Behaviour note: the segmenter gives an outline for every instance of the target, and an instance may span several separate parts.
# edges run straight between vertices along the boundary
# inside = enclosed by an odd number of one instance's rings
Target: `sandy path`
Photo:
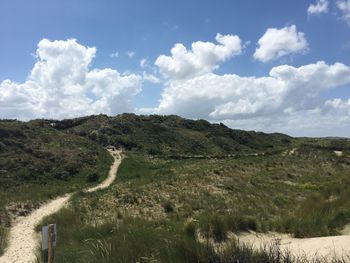
[[[340,258],[344,257],[345,262],[350,262],[350,235],[334,236],[325,237],[307,238],[298,239],[286,234],[272,233],[263,234],[251,233],[245,233],[238,236],[241,243],[252,245],[256,249],[264,248],[264,244],[268,246],[274,243],[278,240],[282,251],[288,251],[292,254],[298,256],[306,256],[310,260],[316,256],[320,258],[324,258],[330,260],[336,257]]]
[[[114,162],[110,169],[108,176],[105,181],[104,181],[100,184],[96,186],[86,190],[88,192],[93,192],[97,190],[106,188],[115,180],[117,171],[122,159],[121,156],[121,152],[115,151],[109,151],[114,158],[115,161]]]
[[[35,233],[34,229],[37,224],[41,222],[43,218],[52,214],[58,211],[66,205],[73,193],[71,193],[64,196],[62,196],[50,201],[28,215],[24,217],[19,217],[14,223],[10,230],[9,237],[9,245],[4,254],[0,259],[0,263],[26,263],[32,262],[36,259],[35,254],[37,247],[39,236]],[[108,187],[115,179],[117,171],[122,159],[121,151],[109,151],[114,158],[114,162],[110,169],[107,179],[100,184],[85,191],[91,192]]]

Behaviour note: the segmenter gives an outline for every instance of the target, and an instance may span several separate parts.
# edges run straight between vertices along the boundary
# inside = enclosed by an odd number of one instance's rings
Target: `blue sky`
[[[234,128],[286,132],[293,135],[324,136],[329,135],[350,136],[347,122],[350,118],[350,84],[348,78],[350,62],[350,0],[327,0],[294,1],[290,0],[200,1],[133,1],[87,0],[35,1],[3,0],[0,4],[1,13],[0,20],[0,112],[0,117],[26,119],[45,117],[61,118],[85,115],[78,93],[94,101],[86,103],[86,114],[103,112],[112,115],[126,111],[141,113],[177,114],[190,118],[204,118],[214,122],[221,121]],[[100,69],[98,83],[94,78],[81,94],[77,91],[67,97],[67,104],[63,103],[55,108],[44,108],[51,103],[37,98],[68,96],[66,91],[53,96],[51,91],[59,88],[37,79],[54,71],[47,65],[54,65],[55,57],[46,58],[32,55],[39,51],[38,44],[44,39],[50,40],[41,48],[46,50],[64,45],[64,41],[54,44],[55,40],[65,41],[76,39],[76,45],[72,42],[72,48],[85,47],[95,47],[96,51],[87,61],[89,70]],[[175,72],[170,70],[175,64],[188,62],[175,59],[170,52],[176,43],[181,43],[191,53],[191,44],[200,41],[220,46],[216,38],[218,33],[224,36],[237,36],[240,40],[240,49],[231,49],[224,55],[209,51],[208,56],[218,56],[212,61],[202,64],[200,55],[193,59],[199,60],[186,66],[191,67],[185,79],[179,79]],[[303,93],[300,82],[285,81],[278,96],[273,95],[274,84],[268,83],[262,96],[252,97],[248,94],[260,92],[258,81],[257,91],[245,87],[245,77],[263,78],[271,77],[269,71],[282,65],[298,68],[308,65],[318,72],[305,81],[308,71],[293,77],[303,79],[304,83],[317,82],[312,78],[323,78],[319,87],[311,87]],[[68,78],[61,69],[54,74],[62,73],[56,83],[68,83],[66,88],[88,85],[89,81],[81,83]],[[204,77],[203,83],[214,77],[218,83],[207,89],[204,95],[198,93],[198,86],[192,84]],[[264,55],[253,57],[260,45],[258,42],[269,29],[276,29],[262,49]],[[100,79],[106,74],[105,68],[116,71],[120,76],[113,75],[111,83],[107,84]],[[277,56],[284,44],[278,43],[279,39],[290,37],[292,42],[287,42],[283,55]],[[173,60],[162,63],[155,63],[162,53]],[[224,80],[223,75],[238,75],[240,80]],[[40,68],[34,78],[32,73],[35,65],[41,61]],[[326,129],[321,128],[333,119],[341,119]],[[296,97],[297,102],[303,101],[302,105],[293,107],[292,97]],[[264,97],[269,97],[278,102],[271,108],[272,101],[262,101]],[[221,99],[222,94],[231,89],[226,100]],[[37,86],[33,91],[29,81],[34,81]],[[317,6],[316,11],[308,11],[311,5]],[[92,103],[102,97],[100,102],[92,108]],[[153,81],[146,80],[145,75],[152,75]],[[209,66],[210,70],[203,70],[197,68]],[[64,112],[68,104],[72,112]],[[325,66],[315,64],[324,60]],[[38,103],[42,104],[40,108],[32,108]],[[146,66],[139,66],[143,58]],[[345,67],[334,67],[338,62]],[[274,82],[282,76],[274,76]],[[266,52],[274,53],[269,58]],[[192,94],[185,98],[182,94]],[[295,123],[300,123],[300,127],[295,127]],[[334,70],[339,74],[333,77]]]

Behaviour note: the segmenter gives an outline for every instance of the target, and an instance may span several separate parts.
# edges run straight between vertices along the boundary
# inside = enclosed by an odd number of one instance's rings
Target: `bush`
[[[251,217],[244,217],[240,219],[238,223],[238,229],[241,230],[247,231],[250,230],[257,231],[258,225],[256,219]]]
[[[87,181],[91,183],[96,182],[99,180],[99,175],[95,172],[91,172],[93,173],[88,174]]]
[[[149,148],[147,151],[149,155],[156,155],[161,153],[161,151],[157,148],[151,147],[153,148]]]
[[[211,233],[212,231],[212,236],[215,242],[221,242],[227,239],[227,228],[226,223],[222,217],[218,216],[214,216],[211,221],[211,226],[212,228]]]
[[[195,223],[192,221],[190,221],[186,223],[184,229],[184,233],[185,231],[186,236],[192,239],[196,239],[196,235],[197,229]]]
[[[70,177],[70,173],[64,170],[58,170],[60,171],[56,171],[54,174],[54,177],[57,179],[65,181],[69,181],[68,180]]]
[[[175,209],[174,208],[173,204],[169,201],[168,201],[164,203],[163,206],[164,210],[166,213],[170,213],[174,212]]]
[[[258,224],[255,218],[251,217],[239,217],[231,215],[228,215],[226,218],[226,222],[228,229],[234,232],[245,231],[251,230],[256,231],[257,231],[258,227]]]

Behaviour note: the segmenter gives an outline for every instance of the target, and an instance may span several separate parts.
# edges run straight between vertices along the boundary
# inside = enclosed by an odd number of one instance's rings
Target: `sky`
[[[0,5],[0,118],[27,120],[42,118],[62,119],[102,113],[112,115],[128,112],[139,114],[173,114],[192,119],[205,119],[211,122],[221,122],[234,129],[238,129],[286,133],[293,136],[337,136],[350,137],[350,0],[254,0],[187,1],[147,0],[37,0],[33,1],[1,0]]]

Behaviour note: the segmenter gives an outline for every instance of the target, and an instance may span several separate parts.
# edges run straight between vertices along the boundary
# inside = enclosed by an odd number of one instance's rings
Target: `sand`
[[[277,241],[282,251],[287,251],[296,256],[302,256],[307,258],[311,261],[315,257],[323,258],[329,261],[335,257],[340,258],[344,258],[345,262],[350,262],[350,235],[308,238],[294,238],[287,234],[274,233],[272,232],[264,234],[250,232],[241,234],[238,237],[239,241],[245,244],[251,245],[254,249],[259,249],[273,244]]]

